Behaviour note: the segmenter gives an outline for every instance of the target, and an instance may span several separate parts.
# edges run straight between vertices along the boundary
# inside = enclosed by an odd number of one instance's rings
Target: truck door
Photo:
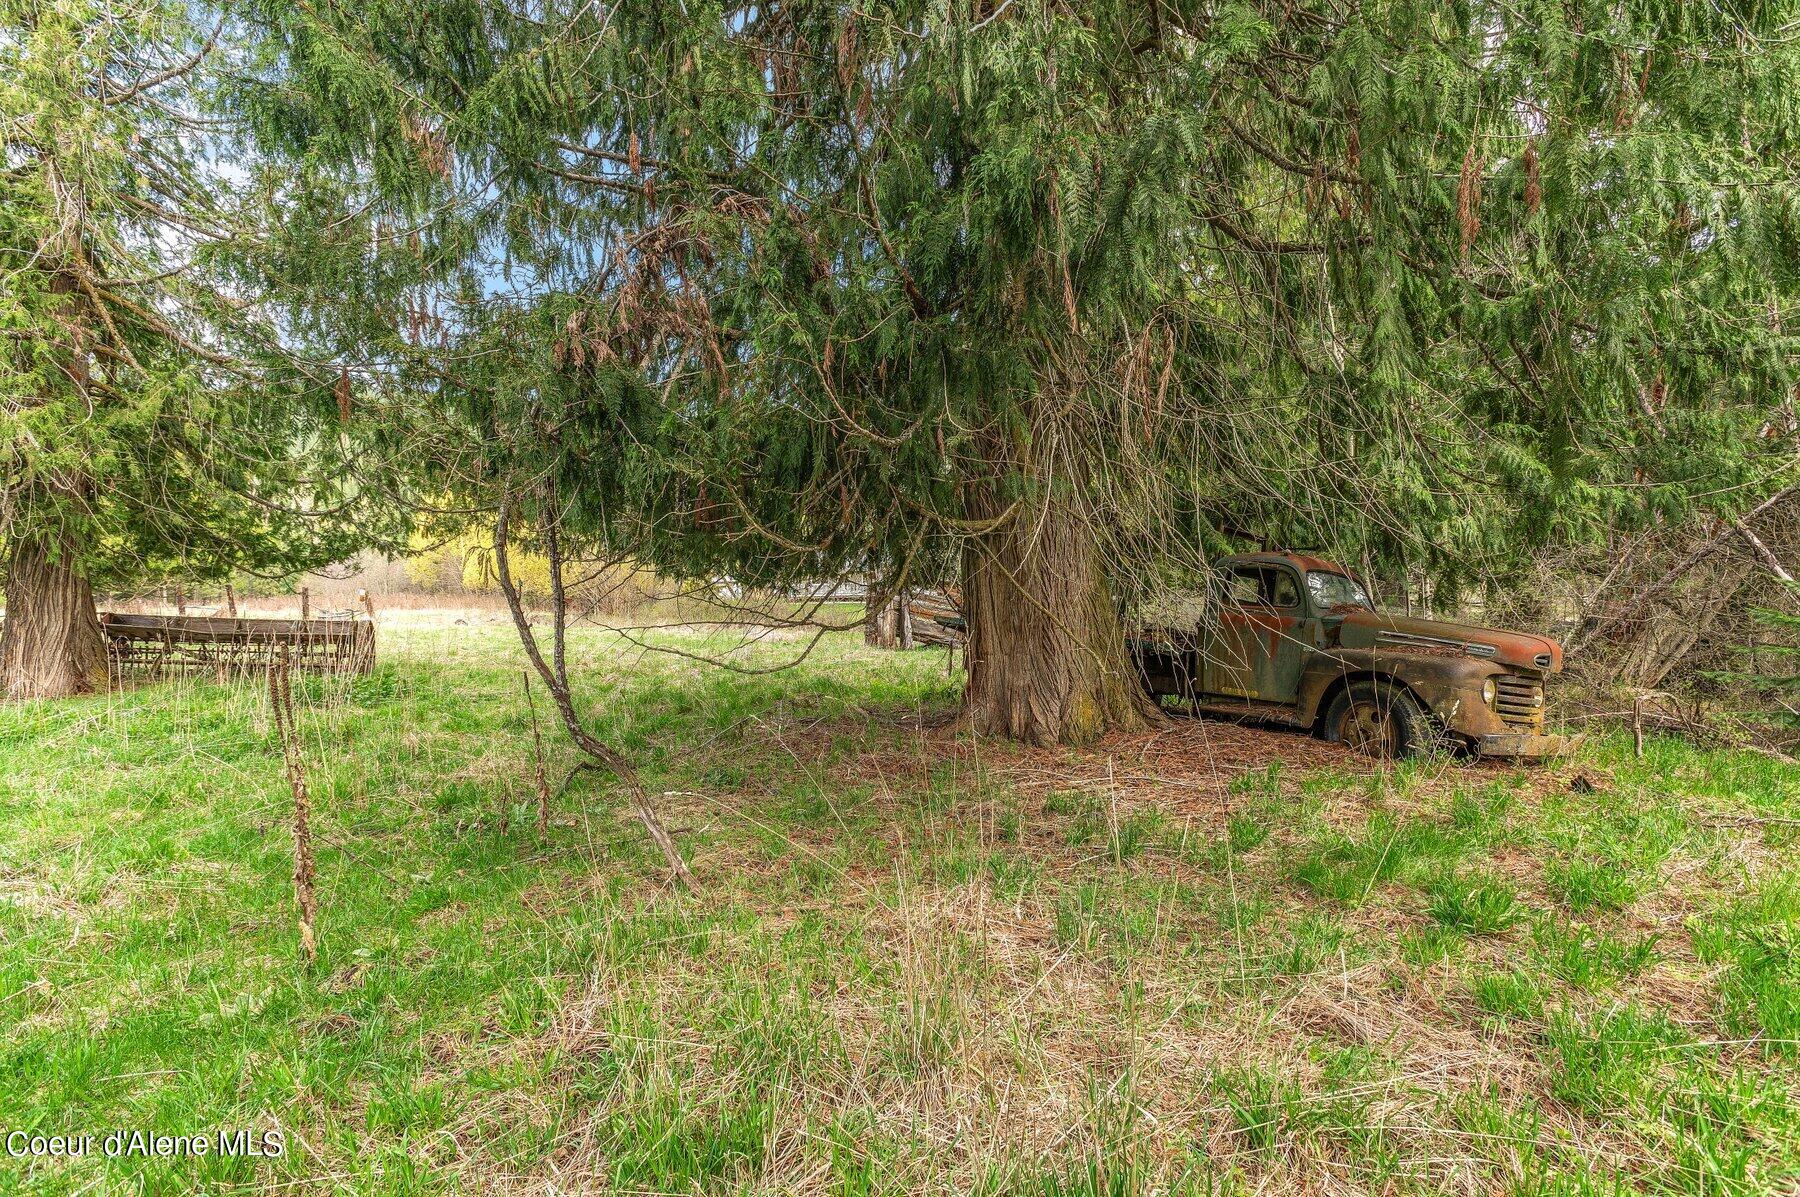
[[[1233,567],[1227,574],[1209,633],[1205,638],[1202,669],[1206,692],[1265,702],[1290,703],[1297,700],[1298,683],[1306,649],[1299,639],[1302,609],[1298,573],[1282,565],[1247,564]]]

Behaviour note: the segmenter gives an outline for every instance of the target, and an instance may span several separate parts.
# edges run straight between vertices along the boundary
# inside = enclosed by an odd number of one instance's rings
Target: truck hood
[[[1554,640],[1544,636],[1427,619],[1356,610],[1345,616],[1338,641],[1347,648],[1386,648],[1449,651],[1533,671],[1555,672],[1561,669],[1561,646]]]

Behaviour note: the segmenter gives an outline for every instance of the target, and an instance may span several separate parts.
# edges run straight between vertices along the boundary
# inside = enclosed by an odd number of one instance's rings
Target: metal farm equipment
[[[327,674],[364,674],[374,666],[375,629],[372,621],[351,616],[303,619],[101,613],[100,620],[108,642],[109,669],[115,682],[127,676],[213,675],[221,679],[234,674],[265,671],[285,646],[289,668]]]

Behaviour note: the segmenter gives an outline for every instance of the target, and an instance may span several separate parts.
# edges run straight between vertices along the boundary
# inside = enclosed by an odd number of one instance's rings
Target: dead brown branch
[[[281,740],[287,776],[293,799],[292,829],[294,842],[293,890],[299,917],[300,947],[309,965],[317,961],[315,869],[310,830],[310,800],[301,757],[294,711],[287,650],[284,645],[268,670],[269,699],[277,732]]]

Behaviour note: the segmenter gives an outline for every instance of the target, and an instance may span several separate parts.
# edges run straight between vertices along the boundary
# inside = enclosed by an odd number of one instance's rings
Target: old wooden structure
[[[290,667],[319,673],[362,674],[372,669],[375,653],[375,629],[372,620],[349,617],[302,619],[102,613],[100,618],[108,643],[109,665],[114,681],[127,677],[157,677],[188,674],[224,677],[243,672],[263,672],[285,645]]]

